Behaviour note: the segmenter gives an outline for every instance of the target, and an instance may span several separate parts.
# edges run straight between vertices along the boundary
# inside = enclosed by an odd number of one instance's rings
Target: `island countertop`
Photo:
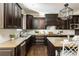
[[[66,37],[47,37],[48,40],[56,47],[62,47],[63,45],[63,40],[68,38]],[[71,37],[70,39],[72,39]]]
[[[26,40],[33,35],[28,35],[28,36],[23,38],[19,37],[19,38],[11,41],[9,40],[2,43],[0,43],[0,48],[14,48],[20,44],[25,40]],[[50,35],[52,36],[48,35],[34,35],[37,36],[46,36],[49,41],[53,44],[55,45],[53,46],[62,46],[62,43],[59,43],[63,41],[63,39],[67,39],[67,35]]]

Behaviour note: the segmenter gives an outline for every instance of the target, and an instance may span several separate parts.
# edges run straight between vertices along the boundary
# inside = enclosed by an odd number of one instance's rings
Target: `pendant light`
[[[68,8],[69,4],[67,3],[63,5],[66,7],[61,10],[60,11],[58,15],[62,20],[65,20],[72,19],[73,11],[73,9],[69,7]]]

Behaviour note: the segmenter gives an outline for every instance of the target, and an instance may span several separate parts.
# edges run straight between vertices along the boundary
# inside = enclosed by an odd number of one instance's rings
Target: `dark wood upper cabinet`
[[[60,18],[57,19],[57,27],[55,28],[60,29],[73,29],[71,30],[78,28],[79,26],[79,15],[73,15],[72,19],[63,20]]]
[[[12,25],[12,4],[4,4],[4,27],[6,28],[7,27],[11,27]]]
[[[74,15],[73,14],[72,19],[63,20],[57,16],[59,15],[57,14],[47,14],[45,15],[46,19],[46,24],[47,22],[46,27],[49,26],[56,26],[56,29],[69,29],[73,30],[74,29],[79,28],[79,15]]]
[[[45,15],[46,19],[46,26],[56,26],[57,22],[57,20],[56,20],[58,16],[58,14],[47,14]]]
[[[4,28],[22,28],[22,24],[21,15],[21,8],[18,4],[14,3],[4,3]]]
[[[73,15],[73,17],[70,21],[70,29],[74,29],[79,28],[79,15]]]
[[[26,28],[29,29],[33,29],[33,16],[31,15],[26,15]]]
[[[21,9],[16,3],[17,12],[16,10],[17,15],[16,13],[16,19],[17,23],[16,24],[18,28],[22,28],[22,18]]]
[[[57,18],[57,22],[56,29],[60,29],[64,28],[64,24],[65,20],[64,22],[61,18]]]

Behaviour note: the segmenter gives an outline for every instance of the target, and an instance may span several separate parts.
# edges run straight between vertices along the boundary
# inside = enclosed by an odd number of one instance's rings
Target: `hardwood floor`
[[[47,56],[47,46],[46,46],[42,44],[36,44],[32,46],[27,55],[28,56]]]

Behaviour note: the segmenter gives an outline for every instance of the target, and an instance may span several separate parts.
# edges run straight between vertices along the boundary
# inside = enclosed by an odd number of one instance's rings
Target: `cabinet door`
[[[48,56],[55,56],[55,48],[52,43],[48,40],[47,39],[47,44]]]
[[[18,5],[17,7],[18,11],[17,12],[18,16],[17,14],[17,24],[18,28],[22,28],[22,18],[20,17],[22,17],[21,13],[21,9]]]
[[[13,4],[13,19],[12,17],[13,28],[20,28],[21,26],[21,10],[18,6],[17,4]],[[19,15],[20,15],[20,16],[19,17]],[[20,19],[20,20],[19,21],[19,19]]]
[[[21,52],[21,56],[25,56],[26,52],[26,48],[24,47],[26,47],[26,43],[24,41],[20,46]]]
[[[15,56],[25,56],[26,52],[26,41],[23,42],[15,48]]]
[[[79,27],[79,15],[73,15],[73,17],[70,22],[70,29],[75,29]]]
[[[4,15],[5,13],[4,17],[5,15],[4,26],[6,28],[22,28],[21,13],[21,9],[18,4],[14,3],[5,3],[4,6]]]
[[[55,28],[60,29],[70,29],[70,19],[64,20],[63,20],[60,18],[58,18],[57,21],[57,27]]]
[[[46,26],[56,26],[57,22],[57,20],[56,22],[58,14],[47,14],[45,15],[46,19],[46,23],[47,22]]]
[[[5,15],[4,20],[5,18],[4,23],[4,27],[7,28],[11,28],[12,26],[12,14],[13,16],[12,11],[13,7],[12,9],[12,3],[5,3],[4,6],[4,17]]]
[[[30,47],[29,43],[29,39],[27,39],[26,42],[26,56],[28,52]]]
[[[60,29],[64,29],[64,22],[61,18],[57,18],[57,27],[55,28]]]
[[[50,47],[48,39],[47,41],[47,53],[49,57],[50,55]]]
[[[32,36],[26,40],[26,56],[29,50],[32,45],[33,41],[34,38]]]
[[[28,29],[32,29],[33,27],[32,20],[33,22],[33,16],[31,15],[26,15],[26,28]]]
[[[13,25],[12,28],[17,28],[17,10],[18,12],[16,4],[13,4],[13,16],[12,21]]]
[[[18,4],[13,4],[13,28],[22,28],[22,24],[21,15],[21,9]]]

